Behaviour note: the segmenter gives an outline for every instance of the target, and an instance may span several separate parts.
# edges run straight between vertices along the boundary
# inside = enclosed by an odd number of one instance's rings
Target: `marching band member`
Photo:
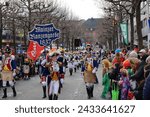
[[[14,84],[13,79],[13,77],[17,74],[15,72],[16,68],[16,64],[14,55],[11,55],[11,50],[8,46],[5,51],[5,57],[3,61],[2,74],[3,88],[3,92],[4,94],[2,98],[7,98],[7,91],[6,84],[8,80],[9,84],[11,87],[13,91],[13,96],[15,97],[17,95]]]

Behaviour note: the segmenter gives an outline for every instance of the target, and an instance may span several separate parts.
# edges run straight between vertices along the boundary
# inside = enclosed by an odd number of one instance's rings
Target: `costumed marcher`
[[[14,55],[12,57],[11,54],[11,50],[8,46],[5,51],[5,57],[3,61],[2,74],[3,88],[3,90],[4,94],[2,98],[7,98],[7,88],[6,85],[8,80],[9,84],[11,87],[13,91],[13,96],[15,97],[17,94],[15,88],[14,82],[13,81],[13,77],[17,74],[15,73],[16,67],[16,63]]]
[[[30,68],[29,63],[29,59],[27,57],[24,61],[24,62],[23,68],[24,80],[29,80],[30,79],[29,76]]]
[[[73,60],[74,71],[76,74],[77,68],[77,66],[78,64],[76,59]]]
[[[57,53],[54,53],[52,56],[52,61],[53,59],[52,63],[51,72],[50,78],[51,76],[51,81],[49,87],[49,100],[57,100],[58,98],[59,84],[59,78],[60,80],[59,75],[59,65],[57,61]]]
[[[86,52],[83,52],[82,55],[80,62],[81,64],[81,76],[83,79],[85,68],[85,62],[86,56]]]
[[[103,59],[105,60],[102,60],[103,69],[103,73],[101,74],[103,74],[102,78],[103,76],[102,84],[104,87],[102,92],[101,97],[102,98],[106,99],[106,96],[110,89],[110,85],[109,72],[111,65],[111,64],[108,59]]]
[[[73,72],[74,67],[73,62],[71,59],[69,62],[68,60],[68,67],[70,75],[71,77]]]
[[[59,55],[59,54],[57,55],[57,60],[59,65],[60,82],[59,83],[61,84],[59,85],[59,93],[61,93],[61,89],[63,87],[63,83],[64,83],[64,77],[65,77],[65,69],[67,64],[66,60],[64,55],[64,50],[61,51],[61,54]],[[58,53],[58,52],[57,53]]]
[[[85,83],[88,97],[89,100],[92,96],[93,97],[94,84],[96,80],[96,78],[95,74],[97,70],[97,65],[98,67],[97,63],[98,64],[95,60],[94,62],[93,59],[90,52],[89,52],[85,60],[85,64],[84,79]]]
[[[49,78],[50,72],[49,68],[51,65],[51,61],[50,57],[48,57],[44,59],[41,61],[41,77],[40,75],[43,90],[43,97],[41,98],[46,98],[47,97],[46,94],[46,86],[49,85],[50,81],[49,79],[51,78]]]

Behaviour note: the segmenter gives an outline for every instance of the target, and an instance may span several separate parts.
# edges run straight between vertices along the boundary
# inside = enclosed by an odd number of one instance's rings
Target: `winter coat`
[[[149,74],[145,82],[143,90],[143,99],[146,100],[150,100],[150,74]]]
[[[138,82],[139,82],[144,79],[144,67],[146,63],[145,61],[142,61],[140,64],[138,69],[136,73],[129,78],[131,79],[135,80],[134,79]]]
[[[110,86],[110,81],[108,73],[105,73],[103,77],[102,84],[104,86],[102,94],[102,97],[106,98],[107,93],[109,92]]]

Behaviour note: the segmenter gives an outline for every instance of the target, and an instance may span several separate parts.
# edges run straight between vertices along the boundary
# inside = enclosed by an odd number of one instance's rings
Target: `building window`
[[[145,18],[142,22],[142,28],[143,28],[147,26],[147,18]]]

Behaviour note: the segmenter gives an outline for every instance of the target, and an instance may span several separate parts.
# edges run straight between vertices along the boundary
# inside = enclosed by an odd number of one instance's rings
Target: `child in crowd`
[[[121,100],[127,100],[128,98],[128,93],[130,89],[130,83],[129,79],[128,72],[126,69],[122,68],[120,71],[121,75],[120,81],[118,83],[120,87],[121,91],[120,89],[121,93],[120,91],[121,95],[121,98],[120,96]]]

